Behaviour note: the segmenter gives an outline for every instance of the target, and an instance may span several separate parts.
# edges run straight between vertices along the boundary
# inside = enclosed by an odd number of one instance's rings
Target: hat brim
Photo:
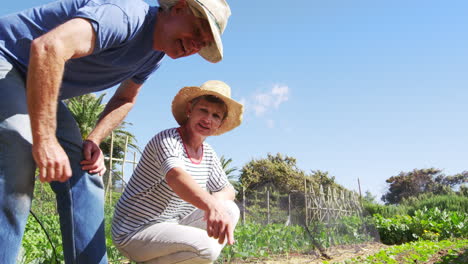
[[[194,8],[201,13],[204,18],[208,20],[211,32],[215,41],[202,48],[198,53],[205,59],[213,63],[216,63],[222,60],[223,56],[223,46],[221,38],[221,30],[217,24],[213,16],[198,2],[194,0],[187,0],[190,6]]]
[[[240,125],[242,121],[243,109],[243,105],[230,98],[223,95],[214,91],[208,91],[195,86],[183,87],[174,98],[172,104],[172,112],[175,118],[179,125],[184,125],[187,120],[186,109],[188,102],[197,97],[204,95],[213,95],[223,100],[227,107],[227,115],[223,122],[216,132],[212,135],[220,135],[231,130]]]

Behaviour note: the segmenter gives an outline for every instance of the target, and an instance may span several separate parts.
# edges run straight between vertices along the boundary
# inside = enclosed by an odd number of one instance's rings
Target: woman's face
[[[218,129],[222,125],[223,119],[225,112],[224,106],[218,103],[213,103],[209,102],[204,99],[200,99],[196,105],[191,107],[192,108],[190,111],[190,104],[188,112],[189,117],[187,123],[187,124],[192,132],[199,134],[205,137],[213,135]]]

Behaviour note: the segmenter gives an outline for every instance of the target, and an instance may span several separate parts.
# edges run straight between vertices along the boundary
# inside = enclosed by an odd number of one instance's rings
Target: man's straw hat
[[[227,115],[219,128],[214,135],[220,135],[240,125],[242,121],[243,111],[243,105],[231,99],[231,89],[226,83],[216,80],[211,80],[204,83],[200,87],[194,86],[190,86],[182,88],[173,99],[172,106],[172,112],[179,125],[184,125],[187,120],[186,109],[188,102],[197,97],[204,95],[213,95],[223,100],[227,107]]]

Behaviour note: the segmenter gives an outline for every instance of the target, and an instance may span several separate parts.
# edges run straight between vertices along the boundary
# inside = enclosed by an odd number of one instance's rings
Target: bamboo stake
[[[112,131],[111,136],[111,141],[110,152],[109,169],[109,173],[107,189],[107,193],[109,196],[109,200],[111,204],[112,202],[111,186],[110,188],[111,184],[112,186],[112,171],[113,152],[113,148],[114,134]]]
[[[245,224],[245,220],[246,216],[245,217],[246,207],[246,203],[245,188],[246,187],[242,186],[243,195],[243,199],[242,201],[243,205],[242,208],[243,206],[242,215],[242,222],[243,226]]]
[[[270,198],[269,200],[270,196],[270,193],[268,189],[267,190],[267,224],[270,224]]]
[[[127,152],[127,150],[129,138],[130,137],[126,136],[126,140],[124,149],[124,153],[123,160],[121,168],[122,180],[124,179],[124,168]]]

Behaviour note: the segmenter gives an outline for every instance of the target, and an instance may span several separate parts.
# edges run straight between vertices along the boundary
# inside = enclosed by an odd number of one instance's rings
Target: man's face
[[[162,39],[155,40],[159,45],[158,49],[163,51],[170,57],[174,59],[189,56],[198,52],[210,43],[214,41],[208,21],[206,19],[200,18],[195,16],[185,2],[180,1],[186,5],[175,5],[170,12],[170,15],[164,24],[164,28],[162,36]]]

